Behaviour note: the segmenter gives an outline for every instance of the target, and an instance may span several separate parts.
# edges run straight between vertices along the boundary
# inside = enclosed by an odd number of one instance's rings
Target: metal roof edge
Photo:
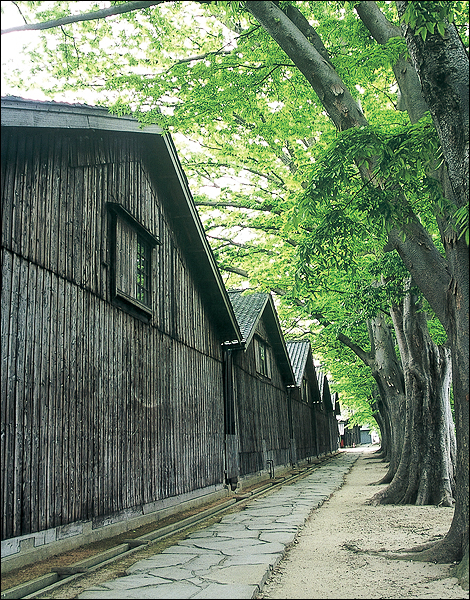
[[[208,267],[211,271],[214,278],[227,312],[232,323],[237,342],[241,342],[242,338],[238,322],[236,318],[234,310],[231,303],[212,250],[205,234],[199,214],[189,187],[188,182],[177,153],[176,147],[170,134],[164,133],[162,136],[173,165],[175,169],[175,174],[185,197],[186,203],[188,208],[204,251],[203,255],[207,260]],[[230,342],[235,340],[224,340],[224,342]]]
[[[81,104],[73,104],[50,101],[31,100],[18,97],[1,96],[1,126],[64,129],[86,129],[163,135],[163,129],[156,124],[143,126],[131,115],[117,115],[110,113],[106,107]]]
[[[284,354],[288,368],[290,380],[295,385],[295,376],[287,348],[285,339],[274,303],[274,301],[271,294],[267,294],[268,296],[267,303],[269,303],[272,313],[273,318],[275,322],[276,328],[278,332],[283,354]],[[265,304],[264,309],[267,308]]]

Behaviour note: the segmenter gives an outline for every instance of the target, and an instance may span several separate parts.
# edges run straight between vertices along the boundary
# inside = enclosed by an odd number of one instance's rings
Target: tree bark
[[[469,183],[469,58],[453,24],[446,24],[444,36],[437,33],[428,35],[424,40],[405,23],[402,28],[413,63],[420,79],[423,96],[428,106],[439,136],[446,166],[451,190],[446,189],[446,179],[442,183],[447,197],[453,199],[458,209],[468,204]],[[450,281],[443,304],[448,315],[446,330],[452,352],[452,364],[455,420],[457,444],[455,510],[451,528],[443,540],[422,554],[423,560],[433,560],[439,562],[448,562],[461,559],[468,553],[469,543],[469,334],[468,324],[469,304],[469,281],[468,246],[463,237],[459,239],[454,230],[448,229],[443,238],[450,277]],[[409,2],[397,1],[398,15],[402,17]]]
[[[422,95],[420,83],[414,66],[403,57],[401,56],[392,68],[400,90],[403,107],[408,113],[411,123],[416,123],[425,113],[428,109],[427,105]],[[389,22],[385,17],[374,1],[363,1],[356,4],[355,9],[358,15],[375,40],[380,44],[385,44],[390,38],[402,36],[400,28]]]
[[[385,433],[388,446],[388,460],[389,464],[387,472],[377,484],[391,483],[399,465],[404,433],[404,422],[406,402],[404,380],[402,367],[396,355],[394,342],[389,326],[386,321],[384,315],[380,314],[368,321],[368,330],[371,349],[368,353],[353,343],[343,334],[338,334],[338,339],[354,351],[359,358],[369,367],[376,382],[381,402],[381,408],[384,418],[389,426]]]
[[[383,402],[377,389],[373,394],[374,402],[373,400],[372,408],[374,412],[374,416],[381,432],[381,443],[380,448],[377,452],[377,456],[383,459],[384,462],[390,462],[391,456],[391,448],[390,444],[391,432],[391,427],[390,416],[386,406]]]
[[[391,484],[372,498],[371,504],[405,504],[412,503],[418,505],[430,504],[452,506],[455,487],[454,471],[455,453],[455,436],[450,404],[451,361],[449,348],[439,347],[431,340],[428,330],[425,313],[421,311],[417,299],[409,290],[410,284],[408,280],[407,286],[408,292],[401,305],[395,305],[391,311],[403,367],[406,394],[405,427],[399,465]]]
[[[273,2],[259,1],[250,1],[245,3],[245,8],[251,13],[291,59],[313,88],[338,130],[342,131],[353,127],[367,125],[367,121],[354,98],[334,69],[330,61],[324,58],[287,15],[282,12]]]

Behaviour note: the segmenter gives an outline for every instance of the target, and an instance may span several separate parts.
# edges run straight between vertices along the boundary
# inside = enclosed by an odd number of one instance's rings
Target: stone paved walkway
[[[88,589],[78,596],[78,600],[100,599],[252,599],[261,590],[271,571],[279,562],[312,511],[322,505],[343,483],[345,475],[359,457],[359,453],[340,452],[339,454],[306,477],[250,502],[243,510],[224,516],[219,522],[192,533],[175,545],[152,557],[137,562],[127,570],[126,575]]]

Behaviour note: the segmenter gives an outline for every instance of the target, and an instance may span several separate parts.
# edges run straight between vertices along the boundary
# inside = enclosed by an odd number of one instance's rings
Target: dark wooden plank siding
[[[13,413],[15,426],[5,437],[4,459],[12,461],[19,468],[3,470],[8,476],[3,488],[5,493],[4,530],[7,537],[59,525],[76,520],[97,517],[218,483],[223,476],[223,408],[216,382],[221,380],[221,363],[171,339],[120,311],[109,312],[107,304],[87,291],[82,298],[77,287],[13,255],[8,255],[13,265],[11,279],[23,291],[13,306],[15,337],[22,346],[11,368],[22,377],[7,377],[15,391],[6,393],[5,410]],[[28,323],[32,327],[41,344],[37,345],[26,334]],[[4,295],[9,293],[7,259],[4,263]],[[70,319],[75,306],[85,306],[81,318]],[[46,387],[40,372],[45,367]],[[41,356],[41,349],[46,347],[51,351]],[[179,364],[179,369],[170,369],[171,364]],[[33,365],[33,352],[39,358]],[[123,368],[128,359],[130,368]]]
[[[3,213],[2,230],[2,433],[2,540],[89,518],[99,518],[209,486],[222,484],[224,464],[224,434],[221,343],[206,307],[145,166],[137,136],[62,133],[13,130],[2,136]],[[139,222],[163,242],[153,252],[153,321],[147,325],[111,303],[107,201],[120,202]]]
[[[13,278],[13,255],[2,250],[2,288],[1,292],[2,314],[1,349],[2,365],[2,426],[1,436],[2,440],[2,456],[7,464],[14,465],[13,458],[14,439],[13,435],[15,398],[14,394],[16,346],[15,327],[13,316],[15,312],[15,300],[17,295],[12,293],[14,285]],[[11,510],[13,488],[12,484],[13,470],[2,469],[2,502]],[[6,515],[2,513],[2,530],[6,525]]]
[[[254,343],[252,342],[245,352],[239,352],[234,355],[234,366],[235,394],[238,416],[238,427],[240,462],[240,475],[244,476],[266,470],[267,466],[266,459],[274,460],[274,465],[288,465],[290,461],[287,392],[275,360],[272,360],[272,376],[269,380],[256,374],[256,367]],[[268,340],[268,335],[261,320],[258,325],[257,332],[262,338]]]
[[[318,442],[318,449],[319,455],[323,455],[331,452],[330,425],[330,414],[322,407],[317,406],[315,410],[315,416],[317,428]]]
[[[302,460],[316,456],[317,452],[316,447],[315,414],[313,404],[308,404],[300,400],[298,393],[291,392],[292,423],[293,435],[295,440],[296,456],[296,460]],[[297,388],[295,392],[301,392]]]

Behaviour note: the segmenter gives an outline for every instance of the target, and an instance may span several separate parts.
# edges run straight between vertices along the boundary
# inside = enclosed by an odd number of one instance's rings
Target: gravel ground
[[[469,592],[461,587],[452,573],[454,565],[417,562],[393,559],[390,555],[442,537],[449,530],[454,508],[429,506],[369,506],[366,501],[386,485],[372,485],[386,474],[387,465],[373,456],[378,447],[371,446],[349,450],[363,453],[346,477],[344,486],[317,510],[313,512],[300,534],[257,597],[265,599],[339,599],[404,599],[411,598],[434,599],[469,599]]]

